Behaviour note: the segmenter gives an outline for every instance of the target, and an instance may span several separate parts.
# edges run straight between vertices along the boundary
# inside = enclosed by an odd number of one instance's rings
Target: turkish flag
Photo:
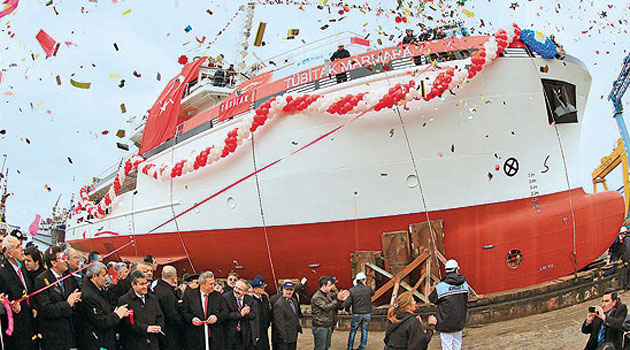
[[[353,44],[361,45],[365,46],[369,46],[370,45],[370,41],[369,40],[358,37],[351,37],[351,41],[349,41]]]
[[[178,116],[181,100],[188,83],[199,75],[199,68],[207,59],[207,57],[202,57],[185,65],[181,73],[176,77],[170,80],[163,91],[149,111],[149,115],[144,129],[142,142],[139,154],[145,153],[175,136],[175,132],[178,122]]]

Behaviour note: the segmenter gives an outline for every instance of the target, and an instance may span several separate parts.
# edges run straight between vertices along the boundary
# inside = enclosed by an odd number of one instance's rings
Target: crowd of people
[[[23,247],[24,235],[16,231],[2,239],[2,253],[0,269],[0,300],[6,307],[0,309],[2,316],[2,344],[4,349],[37,350],[93,350],[183,350],[269,350],[294,350],[303,331],[300,322],[302,315],[297,291],[303,290],[307,280],[296,281],[286,280],[279,285],[278,294],[268,295],[263,276],[257,275],[248,281],[231,271],[223,285],[211,271],[180,276],[176,268],[169,265],[158,267],[156,259],[150,255],[139,261],[113,261],[103,262],[98,252],[90,252],[81,267],[82,256],[68,244],[52,245],[42,252],[33,244]],[[440,331],[443,349],[461,349],[461,331],[465,322],[468,287],[455,261],[448,261],[446,277],[428,298],[439,306],[436,316],[430,316],[426,324],[415,313],[415,302],[412,293],[402,293],[389,311],[385,341],[387,349],[426,349],[435,329]],[[323,276],[318,279],[318,289],[311,298],[312,331],[315,350],[329,349],[340,309],[352,313],[347,349],[354,350],[356,333],[361,329],[358,349],[366,350],[374,290],[369,287],[365,273],[357,273],[351,290],[337,290],[335,277]]]

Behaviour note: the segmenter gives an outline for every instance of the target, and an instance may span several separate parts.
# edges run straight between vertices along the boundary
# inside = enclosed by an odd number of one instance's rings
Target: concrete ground
[[[583,349],[589,336],[581,333],[581,326],[586,316],[588,307],[598,304],[600,300],[592,300],[584,303],[542,314],[507,321],[488,324],[473,328],[466,328],[464,332],[463,349],[538,350],[546,349],[566,350]],[[382,350],[384,346],[383,340],[385,332],[369,332],[367,350]],[[331,349],[346,350],[348,331],[334,331]],[[298,350],[304,350],[313,349],[313,336],[310,329],[305,329],[298,341]],[[432,350],[441,349],[439,335],[434,335],[428,348]],[[621,293],[621,300],[626,304],[630,303],[630,292]],[[360,331],[355,340],[355,348],[359,347]]]

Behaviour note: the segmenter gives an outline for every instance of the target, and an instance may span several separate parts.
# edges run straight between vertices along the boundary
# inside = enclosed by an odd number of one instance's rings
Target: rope
[[[175,224],[178,237],[184,251],[187,259],[194,273],[196,274],[196,270],[193,264],[182,236],[179,227],[178,223],[175,219]],[[170,198],[170,203],[171,203],[170,207],[172,212],[173,220],[176,216],[173,204],[173,184],[174,180],[172,177],[169,182],[170,188],[169,194]],[[171,147],[171,163],[175,162],[174,161],[174,155],[175,147]],[[175,136],[177,138],[177,130]]]
[[[266,222],[262,202],[262,198],[261,194],[258,174],[256,173],[254,177],[256,185],[258,199],[260,210],[262,222],[264,234],[267,253],[274,283],[274,287],[277,288],[278,284],[274,265],[271,253]],[[255,151],[254,135],[252,133],[252,143],[251,141],[252,149],[252,153],[254,170],[257,170],[257,167]]]
[[[554,123],[553,125],[555,134],[559,145],[563,167],[565,177],[567,185],[569,201],[569,207],[571,216],[572,226],[573,251],[571,257],[574,268],[574,273],[577,274],[577,257],[576,234],[576,229],[575,214],[572,199],[572,195],[571,191],[570,180],[568,174],[568,168],[565,154],[558,128],[554,119]],[[530,58],[533,68],[536,73],[542,82],[542,78],[533,58]],[[545,90],[543,88],[543,93],[547,109],[553,113],[553,112],[546,94]]]

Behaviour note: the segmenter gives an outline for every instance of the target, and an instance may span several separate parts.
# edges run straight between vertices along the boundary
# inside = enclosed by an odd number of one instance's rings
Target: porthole
[[[521,251],[517,249],[513,249],[508,252],[507,256],[506,261],[507,266],[513,269],[515,269],[519,267],[523,260],[523,255]]]

